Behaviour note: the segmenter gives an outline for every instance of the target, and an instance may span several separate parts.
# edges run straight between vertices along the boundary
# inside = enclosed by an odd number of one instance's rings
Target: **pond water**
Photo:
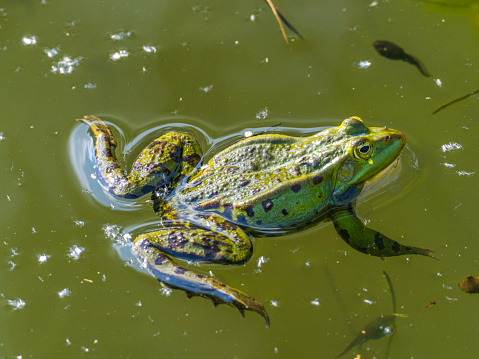
[[[387,353],[388,338],[370,341],[349,351],[343,358],[462,358],[476,358],[477,321],[474,315],[479,297],[461,292],[456,283],[467,275],[478,274],[477,207],[479,200],[478,124],[479,96],[475,94],[432,115],[439,106],[479,89],[479,4],[475,1],[443,1],[439,3],[391,0],[282,1],[279,8],[305,39],[301,40],[288,30],[289,43],[285,43],[273,14],[264,1],[113,1],[3,0],[0,6],[0,63],[2,68],[0,146],[2,175],[0,191],[2,242],[0,249],[0,358],[85,357],[135,358],[147,355],[181,358],[245,358],[336,357],[363,327],[380,315],[392,314],[391,294],[382,272],[389,273],[397,301],[396,332]],[[265,305],[272,322],[268,330],[260,316],[249,311],[243,320],[236,309],[198,298],[187,299],[182,291],[165,291],[150,275],[137,271],[124,242],[158,223],[145,198],[112,207],[81,169],[92,155],[92,141],[86,127],[74,120],[90,113],[113,122],[125,154],[119,159],[128,168],[140,150],[160,132],[173,129],[195,134],[208,157],[244,136],[246,129],[304,135],[329,126],[337,126],[346,116],[359,115],[368,126],[387,126],[404,132],[408,141],[398,176],[389,177],[388,184],[357,208],[367,225],[403,243],[434,249],[439,260],[416,256],[377,259],[354,251],[339,238],[330,222],[282,236],[255,239],[253,259],[241,266],[202,265],[196,268],[250,294]],[[421,60],[433,77],[424,77],[414,65],[381,57],[371,45],[376,40],[390,40]]]

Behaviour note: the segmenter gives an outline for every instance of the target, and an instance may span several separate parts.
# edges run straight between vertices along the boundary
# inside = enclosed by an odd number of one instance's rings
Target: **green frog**
[[[405,136],[401,132],[385,127],[367,127],[358,116],[345,119],[340,126],[327,129],[308,137],[293,137],[280,134],[262,134],[243,139],[213,156],[205,165],[201,166],[202,154],[199,144],[191,135],[178,132],[166,133],[149,144],[136,159],[128,175],[118,164],[115,154],[115,139],[108,125],[95,116],[86,116],[79,120],[89,125],[95,137],[96,169],[98,179],[104,189],[120,197],[137,198],[151,193],[150,204],[161,219],[162,229],[140,235],[133,240],[133,251],[143,267],[165,286],[185,291],[189,297],[199,296],[211,299],[215,305],[224,303],[237,307],[243,316],[246,309],[261,315],[269,326],[269,317],[263,305],[252,297],[214,278],[196,273],[177,264],[175,260],[229,264],[243,264],[252,257],[252,234],[268,234],[301,228],[330,217],[338,234],[349,246],[365,254],[381,257],[416,254],[433,257],[432,250],[403,245],[366,226],[355,214],[355,202],[365,182],[371,179],[397,159],[406,142]]]

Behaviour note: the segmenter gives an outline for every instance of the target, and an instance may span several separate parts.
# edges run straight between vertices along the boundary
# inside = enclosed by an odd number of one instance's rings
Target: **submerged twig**
[[[479,89],[470,93],[455,99],[447,103],[442,105],[434,111],[432,113],[433,115],[445,108],[455,103],[465,99],[475,94],[479,93]]]
[[[303,39],[303,38],[300,33],[296,30],[290,22],[286,20],[286,19],[281,13],[274,5],[271,0],[265,0],[271,9],[280,27],[283,37],[287,44],[288,43],[289,43],[286,33],[286,32],[283,26],[283,23],[300,38]]]

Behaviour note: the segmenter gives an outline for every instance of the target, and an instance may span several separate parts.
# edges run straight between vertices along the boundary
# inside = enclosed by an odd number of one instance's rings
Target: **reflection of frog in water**
[[[157,231],[140,235],[134,241],[134,251],[144,268],[148,269],[158,280],[170,287],[184,290],[189,296],[196,295],[212,299],[215,304],[226,303],[237,307],[242,313],[246,310],[257,311],[269,324],[269,319],[263,305],[248,295],[213,278],[201,275],[178,266],[171,257],[192,261],[228,264],[239,264],[248,261],[252,254],[251,236],[247,231],[257,233],[296,228],[330,217],[339,235],[353,248],[367,254],[382,257],[410,254],[418,254],[433,257],[430,250],[402,245],[378,232],[368,228],[356,217],[354,209],[355,201],[365,182],[383,170],[397,158],[405,144],[403,133],[387,128],[367,128],[358,117],[348,118],[338,127],[328,129],[309,137],[301,138],[275,134],[258,135],[239,141],[216,155],[206,164],[198,169],[202,154],[197,141],[189,135],[176,132],[167,133],[149,144],[138,157],[128,175],[118,166],[114,151],[116,145],[110,128],[98,118],[88,116],[81,120],[89,125],[96,138],[96,168],[98,177],[104,188],[118,196],[135,198],[153,192],[151,204],[160,217],[163,228]]]

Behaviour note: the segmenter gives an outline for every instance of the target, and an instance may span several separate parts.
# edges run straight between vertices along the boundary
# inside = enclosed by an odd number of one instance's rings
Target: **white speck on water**
[[[128,32],[121,31],[120,32],[114,33],[110,35],[110,39],[114,41],[122,41],[128,38],[132,38],[134,34],[132,31],[126,31]]]
[[[70,338],[66,338],[66,340],[65,340],[67,345],[71,345],[72,344],[70,340],[68,339]]]
[[[154,46],[147,45],[143,45],[142,49],[143,49],[144,52],[151,53],[155,53],[157,52],[157,48]]]
[[[22,39],[22,41],[23,45],[27,46],[36,45],[37,41],[38,38],[35,36],[24,36]]]
[[[315,299],[309,303],[313,304],[312,305],[318,306],[320,305],[319,298],[317,298]]]
[[[94,89],[98,86],[97,85],[89,82],[90,83],[86,83],[84,86],[84,88],[89,89]]]
[[[162,295],[166,296],[170,296],[172,293],[172,289],[170,288],[164,287],[159,290]]]
[[[114,61],[117,61],[122,59],[128,57],[130,53],[126,50],[120,50],[116,52],[109,55],[109,58]]]
[[[71,295],[71,290],[67,288],[64,288],[64,289],[60,291],[57,293],[60,298],[63,298]]]
[[[131,241],[132,237],[130,233],[127,232],[125,233],[122,232],[122,228],[118,225],[114,224],[105,224],[102,228],[107,238],[108,238],[116,243],[117,245],[122,246],[131,245]]]
[[[8,201],[11,201],[11,197],[8,195],[6,195]]]
[[[371,66],[371,62],[366,60],[362,61],[360,61],[357,63],[357,67],[361,69],[366,69],[370,67]]]
[[[206,93],[210,92],[213,88],[213,85],[211,85],[204,87],[200,87],[200,90]]]
[[[454,142],[450,142],[450,143],[442,145],[441,148],[442,151],[445,152],[462,149],[462,145]]]
[[[269,258],[264,258],[266,257],[262,256],[258,258],[257,264],[258,268],[263,267],[261,266],[269,260]]]
[[[254,133],[250,130],[248,130],[244,132],[244,136],[247,138],[252,136],[253,134]]]
[[[4,132],[0,132],[0,141],[4,140],[5,138],[4,134],[2,133]]]
[[[261,120],[263,120],[267,118],[269,114],[267,107],[265,107],[265,108],[256,113],[256,119]]]
[[[9,261],[8,264],[10,265],[10,269],[11,271],[16,267],[16,263],[12,261]]]
[[[476,173],[474,172],[458,171],[455,172],[460,176],[470,176]]]
[[[442,87],[442,81],[439,79],[434,79],[435,82],[438,87]]]
[[[445,167],[450,168],[452,168],[456,166],[455,164],[446,163],[442,163]]]
[[[40,256],[39,254],[37,258],[39,262],[39,263],[43,263],[47,261],[50,257],[50,255],[44,254],[40,254]]]
[[[256,16],[253,14],[249,16],[251,17],[249,18],[251,22],[254,22],[256,20]]]
[[[60,61],[52,63],[51,72],[55,74],[71,74],[79,65],[83,57],[72,58],[68,56],[64,56]]]
[[[11,251],[11,257],[14,257],[18,255],[17,248],[11,248],[10,253]]]
[[[279,302],[275,300],[271,300],[270,303],[272,306],[277,307],[279,306]]]
[[[368,304],[371,305],[375,303],[375,301],[372,301],[368,299],[364,299],[363,302]]]
[[[50,58],[52,58],[59,54],[59,47],[55,47],[57,48],[48,48],[44,49],[45,54]]]
[[[35,227],[32,227],[32,233],[37,233],[37,229],[36,231]]]
[[[77,226],[82,227],[85,225],[84,221],[80,220],[76,220],[74,221],[73,221]]]
[[[26,303],[22,299],[18,298],[19,299],[11,300],[7,300],[7,304],[11,306],[15,310],[21,309],[24,307]]]
[[[369,3],[369,7],[374,7],[378,5],[378,2],[377,1],[373,1],[370,5]]]
[[[70,247],[68,256],[73,259],[76,260],[78,260],[79,259],[81,254],[85,249],[84,247],[80,247],[80,246],[75,245],[71,247]]]
[[[142,302],[141,301],[137,301],[139,302],[135,303],[136,306],[141,307],[142,306]]]

